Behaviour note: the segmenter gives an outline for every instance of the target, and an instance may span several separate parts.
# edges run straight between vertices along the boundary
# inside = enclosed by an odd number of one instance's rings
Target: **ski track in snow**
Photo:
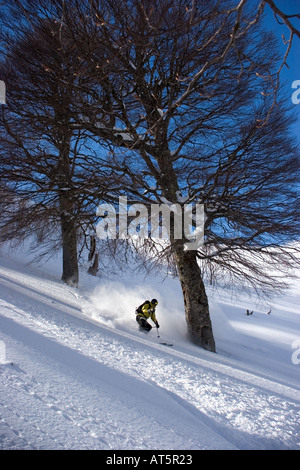
[[[299,428],[299,389],[286,382],[239,368],[236,361],[200,350],[193,354],[158,344],[154,338],[145,338],[135,332],[120,331],[98,323],[84,314],[87,300],[62,284],[16,270],[2,261],[0,268],[0,338],[6,346],[6,359],[0,366],[0,449],[208,449],[300,449]]]

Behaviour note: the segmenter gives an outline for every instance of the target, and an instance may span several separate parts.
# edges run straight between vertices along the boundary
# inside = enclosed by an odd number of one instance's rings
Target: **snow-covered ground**
[[[185,336],[185,324],[181,294],[177,279],[130,277],[126,274],[117,281],[83,275],[78,291],[62,284],[55,262],[42,266],[28,265],[2,253],[0,265],[0,449],[196,450],[201,449],[300,449],[299,421],[300,333],[299,284],[266,304],[241,293],[233,298],[225,292],[209,291],[217,354],[205,351],[189,343]],[[154,328],[148,336],[137,331],[134,310],[144,299],[158,297],[157,315],[161,326],[159,339]],[[162,340],[174,342],[173,348],[158,343]],[[252,316],[246,316],[246,309],[255,310]]]

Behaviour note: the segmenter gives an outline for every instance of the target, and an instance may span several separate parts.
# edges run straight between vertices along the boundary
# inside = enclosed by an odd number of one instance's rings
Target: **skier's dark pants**
[[[152,328],[152,326],[148,323],[146,319],[138,315],[136,317],[136,321],[137,321],[140,327],[140,330],[146,332],[146,333],[150,331]]]

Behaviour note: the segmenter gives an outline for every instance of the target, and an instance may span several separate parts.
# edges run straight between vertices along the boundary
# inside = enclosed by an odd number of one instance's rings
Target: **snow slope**
[[[266,315],[270,305],[256,304],[242,293],[234,299],[224,293],[211,292],[211,308],[218,354],[209,353],[188,343],[185,337],[185,324],[180,289],[176,280],[140,279],[119,278],[118,282],[84,277],[78,292],[60,283],[55,264],[43,268],[19,263],[3,255],[0,262],[0,449],[87,449],[142,450],[253,449],[300,449],[299,426],[299,372],[300,368],[299,297],[297,286],[272,301],[272,314]],[[157,338],[154,328],[148,336],[138,333],[133,312],[136,306],[147,297],[159,298],[158,314],[161,338]],[[173,349],[159,344],[160,339],[174,342]],[[246,309],[254,307],[254,315],[246,316]]]

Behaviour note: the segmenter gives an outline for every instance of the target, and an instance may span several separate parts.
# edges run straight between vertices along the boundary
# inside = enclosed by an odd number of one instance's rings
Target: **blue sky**
[[[292,48],[288,59],[288,63],[290,70],[285,67],[284,74],[287,78],[291,78],[291,80],[296,79],[300,80],[300,39],[294,36]],[[287,40],[289,37],[289,31],[287,26],[278,24],[269,6],[267,4],[265,7],[266,23],[266,27],[271,29],[276,32],[280,43],[282,46],[283,53],[285,51],[285,47],[281,36],[284,35]],[[297,13],[300,14],[300,0],[275,0],[274,2],[284,13],[289,14],[293,14]],[[300,19],[291,19],[293,24],[300,29]]]
[[[295,90],[296,89],[292,89],[292,83],[296,80],[300,80],[300,40],[298,37],[294,36],[291,50],[287,62],[289,67],[288,69],[285,65],[281,74],[281,80],[285,88],[287,88],[287,93],[290,97]],[[283,56],[287,47],[283,45],[282,33],[287,40],[289,37],[289,29],[284,25],[278,24],[269,6],[266,4],[265,9],[266,20],[265,18],[266,27],[276,32]],[[275,5],[282,11],[287,14],[300,14],[300,0],[274,0]],[[300,142],[300,117],[300,104],[294,106],[298,116],[298,129],[295,125],[295,131]],[[300,30],[300,20],[296,19],[291,19],[292,23]]]

